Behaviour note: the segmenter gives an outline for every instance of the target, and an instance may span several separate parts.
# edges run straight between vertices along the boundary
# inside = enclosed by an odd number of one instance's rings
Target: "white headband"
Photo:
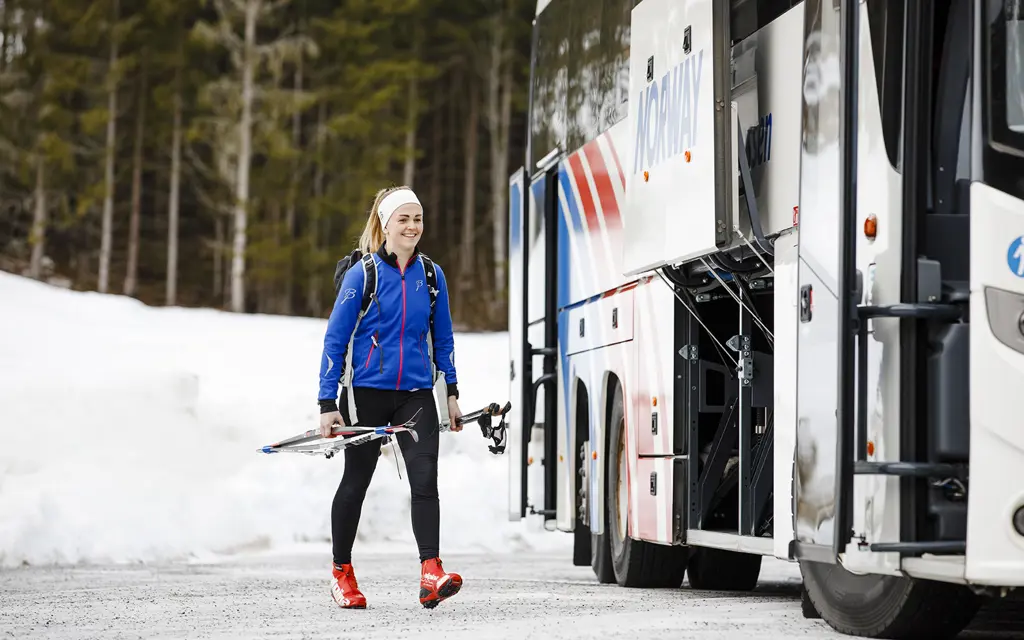
[[[378,214],[381,222],[382,228],[386,227],[395,210],[401,206],[407,204],[415,204],[420,207],[422,212],[422,206],[419,200],[415,194],[411,189],[400,189],[390,193],[382,199],[378,207]]]

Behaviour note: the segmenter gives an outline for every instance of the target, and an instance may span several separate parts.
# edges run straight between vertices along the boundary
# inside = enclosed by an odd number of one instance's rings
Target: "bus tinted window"
[[[571,7],[568,0],[551,2],[537,18],[530,120],[532,154],[530,171],[535,170],[537,162],[557,146],[564,149],[566,132],[566,88],[568,68],[569,34],[567,27]]]
[[[734,44],[748,37],[781,16],[802,0],[732,0],[730,7],[730,29],[731,39]]]
[[[1024,5],[1021,0],[1007,0],[1005,8],[1006,14],[1006,69],[1005,73],[1006,91],[1006,118],[1008,128],[1015,133],[1024,134]]]
[[[883,138],[890,164],[894,167],[899,167],[900,132],[902,120],[904,11],[902,2],[890,2],[890,0],[866,0],[873,62],[883,130]]]
[[[556,145],[566,152],[574,151],[599,135],[626,116],[628,95],[630,14],[638,0],[553,0],[537,17],[533,91],[531,117],[532,170],[536,170],[536,162],[548,154]]]
[[[570,68],[568,94],[568,120],[567,150],[576,150],[626,116],[628,95],[630,11],[635,3],[631,0],[571,0],[573,21],[570,27],[572,34],[571,42],[576,46],[570,48]]]

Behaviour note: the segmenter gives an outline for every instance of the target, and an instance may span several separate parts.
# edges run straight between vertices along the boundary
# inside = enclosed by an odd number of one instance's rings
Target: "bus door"
[[[558,209],[556,165],[542,170],[530,180],[529,191],[525,190],[525,170],[521,168],[510,177],[509,194],[510,235],[509,316],[510,350],[510,399],[518,410],[511,421],[506,453],[509,457],[509,518],[514,521],[530,515],[542,515],[546,522],[556,516],[557,424],[558,411],[557,376],[557,325],[556,300],[558,279],[556,262]]]

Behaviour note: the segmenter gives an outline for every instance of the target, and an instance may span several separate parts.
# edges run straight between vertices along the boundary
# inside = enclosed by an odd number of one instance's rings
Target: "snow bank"
[[[0,566],[31,564],[213,560],[226,554],[274,552],[304,546],[329,558],[331,500],[343,470],[343,455],[331,460],[288,454],[265,456],[256,448],[317,425],[317,373],[325,323],[321,320],[232,314],[209,310],[149,308],[129,298],[63,290],[0,272]],[[478,429],[442,435],[439,487],[442,513],[441,554],[469,551],[508,551],[523,548],[570,549],[569,535],[544,532],[535,518],[513,523],[506,518],[509,458],[491,455]],[[355,553],[387,551],[414,554],[407,476],[386,447],[363,509]],[[456,336],[464,412],[507,397],[507,334]]]

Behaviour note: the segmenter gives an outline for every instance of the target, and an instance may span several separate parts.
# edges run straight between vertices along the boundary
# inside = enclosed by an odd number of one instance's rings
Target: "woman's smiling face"
[[[401,250],[410,252],[414,250],[423,232],[423,214],[420,206],[414,203],[406,203],[397,208],[391,217],[385,230],[387,245],[392,251]]]

